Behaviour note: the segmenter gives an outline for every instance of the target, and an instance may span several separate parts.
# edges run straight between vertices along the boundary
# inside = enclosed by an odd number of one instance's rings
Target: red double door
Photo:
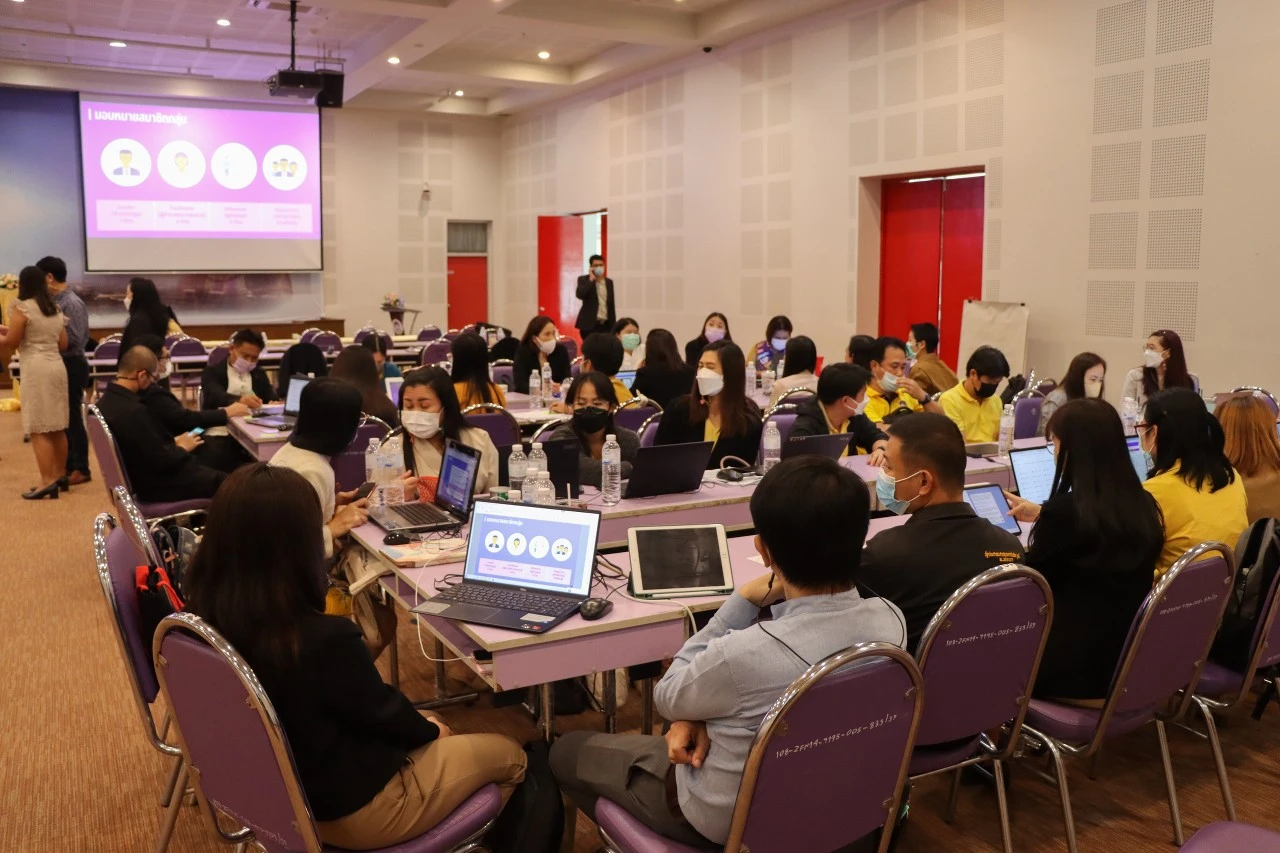
[[[940,329],[940,357],[952,367],[957,368],[960,327],[964,301],[981,298],[985,178],[979,176],[956,179],[883,181],[881,201],[882,225],[879,334],[906,338],[912,324],[931,321]]]

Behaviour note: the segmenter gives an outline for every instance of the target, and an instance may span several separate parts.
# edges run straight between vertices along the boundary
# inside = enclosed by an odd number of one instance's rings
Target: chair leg
[[[1197,698],[1196,704],[1203,717],[1215,763],[1228,820],[1236,821],[1236,813],[1226,769],[1225,762],[1211,709],[1204,703]]]
[[[1012,853],[1011,834],[1007,797],[1004,774],[1005,770],[1005,763],[999,760],[993,760],[993,766],[1004,853]]]
[[[1092,780],[1096,780],[1097,776],[1098,767],[1100,763],[1102,751],[1102,747],[1099,747],[1090,760],[1088,766],[1088,777]]]
[[[1170,816],[1174,832],[1174,841],[1180,847],[1184,842],[1184,838],[1178,804],[1170,754],[1168,748],[1167,733],[1163,720],[1156,719],[1156,725],[1167,790],[1170,810]]]
[[[178,770],[177,781],[180,788],[176,785],[165,811],[160,835],[157,841],[156,853],[166,853],[172,837],[181,808],[183,797],[177,794],[177,791],[184,790],[188,777],[186,766],[185,757],[180,757],[178,761]]]
[[[1049,737],[1043,739],[1049,753],[1055,772],[1059,791],[1069,853],[1074,853],[1078,851],[1072,810],[1069,795],[1067,770],[1060,749]]]
[[[949,793],[947,805],[944,815],[945,822],[950,823],[954,820],[963,769],[959,768],[953,772]]]
[[[170,774],[165,791],[162,796],[160,805],[165,808],[169,806],[176,793],[179,776],[183,768],[183,762],[180,756],[174,762],[174,766]]]

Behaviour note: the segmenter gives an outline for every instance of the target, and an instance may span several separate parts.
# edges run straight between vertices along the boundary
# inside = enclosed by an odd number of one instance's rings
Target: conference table
[[[228,432],[256,461],[268,462],[282,446],[289,441],[292,430],[281,430],[274,426],[263,426],[256,424],[247,417],[237,416],[228,420]]]

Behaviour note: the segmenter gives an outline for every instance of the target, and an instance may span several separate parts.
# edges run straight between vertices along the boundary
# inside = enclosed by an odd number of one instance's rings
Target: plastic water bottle
[[[746,364],[746,390],[749,396],[757,389],[757,374],[754,361],[749,359]]]
[[[520,502],[526,504],[535,504],[538,502],[537,497],[539,482],[538,473],[531,470],[523,481],[520,493]]]
[[[383,500],[384,504],[397,504],[405,502],[405,496],[403,478],[405,471],[403,452],[400,436],[396,436],[384,443],[381,447],[379,452],[382,460],[382,480]]]
[[[531,409],[539,409],[544,407],[544,402],[542,398],[542,391],[540,374],[537,370],[533,370],[530,375],[529,387],[530,405]]]
[[[544,404],[549,406],[554,394],[554,387],[551,369],[549,363],[544,363],[541,368],[541,395],[544,399]]]
[[[545,472],[549,470],[547,458],[541,442],[533,442],[528,458],[528,465],[527,476],[532,476],[536,471]]]
[[[539,471],[537,480],[536,499],[536,503],[540,505],[554,505],[555,501],[555,491],[548,471]]]
[[[512,451],[509,458],[508,469],[509,469],[508,486],[513,490],[519,492],[526,477],[528,465],[528,458],[524,452],[521,444],[512,445]]]
[[[380,440],[375,438],[371,440],[365,453],[365,482],[379,483],[381,476],[379,451],[380,447]],[[380,505],[378,501],[381,496],[376,487],[368,496],[368,505],[372,508]]]
[[[602,449],[602,483],[601,488],[604,505],[616,505],[621,499],[621,451],[620,446],[615,435],[606,435],[606,439]]]
[[[766,474],[781,461],[781,434],[775,421],[771,420],[765,426],[763,437],[762,472]]]
[[[777,362],[776,369],[776,375],[779,377],[785,376],[785,358],[780,357]]]
[[[1007,404],[1004,409],[1000,420],[998,446],[1000,455],[1007,456],[1012,449],[1014,438],[1014,426],[1015,420],[1013,404]]]
[[[761,372],[761,390],[764,394],[768,395],[772,394],[774,379],[774,372],[766,369]]]
[[[1129,397],[1125,397],[1122,402],[1121,414],[1125,433],[1128,435],[1136,432],[1136,423],[1138,418],[1139,406],[1136,399]]]
[[[561,384],[559,397],[562,402],[568,402],[569,392],[572,383],[571,379],[566,378]]]

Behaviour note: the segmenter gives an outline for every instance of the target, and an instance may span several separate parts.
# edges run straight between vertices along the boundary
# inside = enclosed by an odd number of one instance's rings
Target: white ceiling
[[[705,45],[720,45],[827,8],[859,0],[316,0],[300,4],[297,37],[299,67],[310,69],[318,58],[341,59],[345,65],[347,105],[357,107],[428,109],[485,115],[517,112],[698,51]],[[234,89],[241,98],[257,91],[253,86],[289,63],[289,3],[267,0],[0,0],[0,82],[31,84],[31,80],[66,80],[68,88],[87,88],[80,82],[89,71],[96,91],[137,91],[143,84],[138,75],[168,77],[167,86],[188,90],[192,80]],[[390,55],[402,59],[397,66],[385,62]],[[216,25],[219,17],[231,21],[229,28]],[[111,40],[125,41],[126,47],[109,47]],[[459,88],[466,93],[461,99],[448,95]],[[540,50],[551,53],[549,61],[538,58]]]

